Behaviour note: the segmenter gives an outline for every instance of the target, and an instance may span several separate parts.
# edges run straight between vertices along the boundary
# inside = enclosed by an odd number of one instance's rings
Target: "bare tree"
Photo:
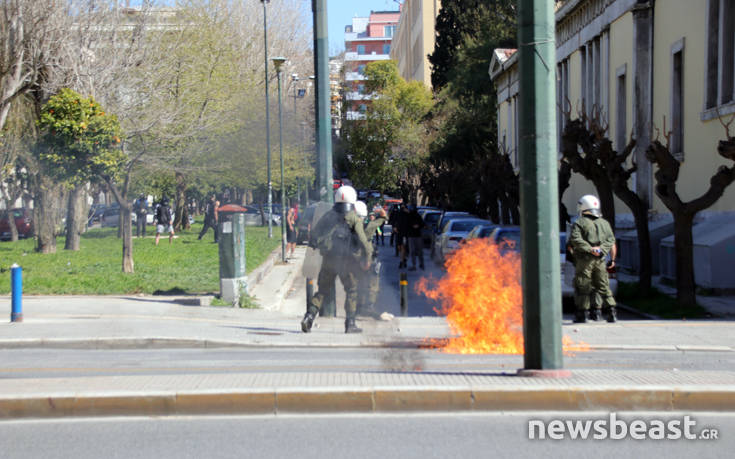
[[[672,213],[674,220],[674,236],[676,272],[677,302],[681,308],[696,305],[696,299],[693,256],[693,240],[692,227],[694,218],[697,213],[712,206],[723,194],[725,190],[735,179],[735,166],[727,167],[722,165],[710,179],[710,185],[706,192],[697,198],[687,202],[682,201],[676,189],[681,163],[671,152],[669,143],[671,132],[666,130],[666,122],[664,117],[663,128],[666,146],[659,142],[658,135],[646,151],[646,157],[658,167],[654,175],[657,183],[655,189],[656,194]],[[730,126],[735,119],[735,114],[726,124],[720,115],[719,119],[725,129],[727,139],[719,142],[718,153],[724,158],[735,161],[735,138],[730,135]]]

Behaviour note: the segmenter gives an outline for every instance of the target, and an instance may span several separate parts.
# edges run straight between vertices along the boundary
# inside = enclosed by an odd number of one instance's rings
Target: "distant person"
[[[133,206],[133,210],[136,216],[136,238],[145,237],[147,222],[146,223],[147,213],[147,200],[144,194],[141,193],[138,198],[134,201]]]
[[[410,214],[408,206],[402,206],[397,218],[397,222],[398,232],[396,240],[400,257],[399,269],[407,267],[407,259],[409,250],[408,243],[408,237],[410,225]]]
[[[212,195],[206,205],[205,210],[204,224],[202,229],[198,236],[198,240],[201,240],[206,233],[209,228],[212,228],[214,233],[214,242],[217,243],[218,241],[218,217],[219,203],[216,199],[216,195]]]
[[[156,230],[155,245],[158,247],[160,235],[165,232],[169,233],[169,244],[171,244],[174,236],[174,229],[172,223],[173,219],[172,210],[169,204],[169,198],[163,197],[156,210]]]
[[[599,302],[595,301],[595,308],[592,312],[593,319],[601,320],[601,308],[605,305],[608,309],[607,322],[617,322],[616,303],[609,285],[609,277],[605,260],[608,254],[614,257],[615,238],[611,225],[601,216],[598,197],[591,195],[584,195],[578,202],[577,208],[579,217],[572,226],[569,242],[574,258],[575,271],[574,286],[574,295],[576,308],[574,322],[579,323],[587,322],[590,317],[590,306],[593,298],[599,298]]]
[[[295,206],[291,206],[288,210],[286,217],[286,223],[287,243],[286,252],[290,252],[289,258],[293,258],[295,250],[297,240],[296,211]]]
[[[399,250],[397,242],[397,235],[398,217],[400,213],[400,205],[394,205],[391,210],[389,214],[388,223],[391,227],[390,246],[395,246],[395,255],[398,256],[399,254]]]
[[[416,271],[416,259],[419,258],[419,266],[421,270],[425,270],[423,251],[423,242],[421,232],[426,225],[417,210],[416,206],[412,204],[407,217],[407,232],[408,246],[412,263],[412,267],[408,271]],[[406,264],[404,260],[404,269]]]

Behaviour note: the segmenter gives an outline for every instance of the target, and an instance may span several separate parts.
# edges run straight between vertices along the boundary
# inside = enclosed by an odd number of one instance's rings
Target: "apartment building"
[[[372,11],[368,17],[356,17],[352,19],[352,24],[345,27],[345,40],[344,77],[345,85],[343,106],[347,120],[363,119],[365,111],[370,102],[372,95],[365,93],[365,80],[364,71],[368,63],[377,61],[390,59],[391,46],[400,15],[400,11]]]
[[[431,67],[427,56],[434,52],[435,42],[435,21],[441,7],[441,0],[406,0],[402,5],[399,22],[390,55],[392,59],[396,61],[400,74],[406,81],[422,81],[427,88],[431,88]]]

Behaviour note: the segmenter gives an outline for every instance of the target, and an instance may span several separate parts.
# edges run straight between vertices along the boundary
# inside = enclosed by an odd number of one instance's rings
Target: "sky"
[[[351,20],[353,16],[364,17],[368,17],[371,11],[398,11],[399,5],[393,0],[327,0],[328,30],[329,45],[330,55],[334,55],[344,50],[344,26],[351,24]]]

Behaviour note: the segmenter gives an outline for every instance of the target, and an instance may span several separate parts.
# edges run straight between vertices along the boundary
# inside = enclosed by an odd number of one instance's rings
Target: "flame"
[[[504,241],[499,245],[486,238],[469,240],[448,257],[446,264],[447,274],[439,280],[421,278],[416,287],[417,292],[440,302],[440,308],[435,312],[446,316],[452,333],[458,336],[445,340],[430,340],[429,345],[449,353],[474,354],[520,354],[524,353],[523,340],[523,321],[520,253],[512,250],[512,242]],[[565,335],[563,341],[565,352],[589,350],[589,346],[583,343],[575,343]]]

